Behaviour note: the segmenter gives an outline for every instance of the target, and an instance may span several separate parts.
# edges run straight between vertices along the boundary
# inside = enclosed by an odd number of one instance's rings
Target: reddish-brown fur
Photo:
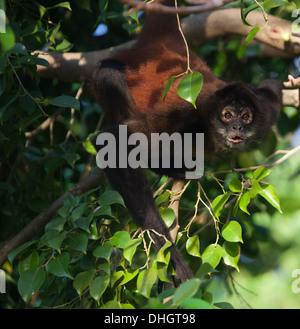
[[[151,133],[166,133],[170,136],[173,132],[190,133],[194,136],[198,133],[205,133],[205,152],[215,154],[231,151],[240,151],[254,145],[264,137],[275,120],[279,109],[281,86],[275,81],[266,80],[257,88],[241,83],[226,83],[214,76],[206,64],[191,51],[190,56],[190,66],[192,70],[201,72],[204,80],[203,88],[196,101],[197,109],[177,95],[176,87],[181,79],[177,79],[170,89],[164,102],[163,91],[169,78],[185,72],[187,68],[186,48],[178,28],[176,15],[149,14],[146,19],[145,25],[135,48],[119,53],[113,58],[102,61],[95,72],[93,84],[94,92],[111,125],[105,130],[115,137],[117,147],[120,139],[118,124],[127,125],[129,135],[139,132],[144,133],[151,144]],[[151,189],[148,183],[146,174],[142,167],[134,168],[120,166],[116,168],[108,167],[104,169],[112,185],[122,196],[133,217],[143,230],[150,229],[152,238],[158,251],[165,243],[165,238],[171,240],[168,229],[154,203]],[[193,274],[173,244],[170,248],[172,263],[176,272],[176,284],[191,278]],[[187,168],[177,168],[170,166],[170,168],[152,168],[155,172],[182,178]],[[230,107],[233,120],[222,121],[222,112]],[[174,5],[174,0],[155,0],[166,5]],[[241,115],[247,112],[252,120],[242,122]],[[190,148],[198,146],[192,142]],[[103,145],[96,145],[100,151]],[[117,149],[116,156],[118,161],[119,153]]]
[[[124,70],[131,93],[136,104],[137,111],[142,112],[146,112],[158,110],[163,111],[173,110],[181,106],[193,109],[193,105],[188,105],[188,103],[179,97],[176,91],[180,78],[176,79],[169,90],[164,102],[162,95],[168,80],[171,76],[176,76],[187,71],[187,50],[182,37],[179,31],[176,16],[172,15],[154,14],[149,14],[144,28],[134,49],[123,51],[113,58],[124,65]],[[223,88],[226,84],[215,77],[203,60],[190,51],[190,66],[192,70],[201,72],[204,78],[204,84],[199,101],[204,100],[218,89]],[[158,0],[155,2],[163,2],[172,5],[174,1],[167,0]]]

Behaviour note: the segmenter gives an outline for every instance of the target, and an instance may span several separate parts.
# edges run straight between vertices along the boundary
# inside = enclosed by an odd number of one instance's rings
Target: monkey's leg
[[[122,196],[127,207],[130,211],[133,217],[143,230],[149,230],[152,238],[155,244],[156,249],[159,250],[165,244],[166,240],[172,241],[167,227],[162,219],[160,214],[154,202],[151,189],[145,173],[145,169],[139,168],[133,169],[129,166],[126,168],[108,168],[104,169],[107,176],[111,184]],[[170,248],[171,260],[176,273],[175,282],[177,285],[193,277],[193,274],[191,270],[185,263],[181,255],[173,243]],[[119,142],[119,131],[118,127],[112,127],[106,131],[112,133],[116,138],[117,146]],[[117,164],[119,153],[117,149]]]

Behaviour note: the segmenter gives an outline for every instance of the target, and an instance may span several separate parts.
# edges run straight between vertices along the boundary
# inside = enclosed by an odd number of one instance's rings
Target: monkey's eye
[[[230,112],[226,112],[224,116],[226,120],[230,120],[232,117],[231,113]]]
[[[244,121],[248,121],[249,119],[249,114],[244,114],[242,117],[242,118]]]

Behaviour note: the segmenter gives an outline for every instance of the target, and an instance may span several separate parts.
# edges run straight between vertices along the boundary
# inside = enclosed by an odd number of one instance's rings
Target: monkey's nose
[[[232,128],[235,130],[241,130],[242,128],[242,126],[237,124],[233,124]]]

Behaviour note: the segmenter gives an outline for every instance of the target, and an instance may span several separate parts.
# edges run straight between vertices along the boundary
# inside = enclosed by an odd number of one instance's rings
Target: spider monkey
[[[122,124],[127,126],[128,136],[140,131],[150,138],[151,133],[160,133],[165,132],[169,134],[176,132],[204,133],[205,154],[221,154],[233,151],[242,151],[252,147],[264,138],[271,126],[275,123],[281,100],[281,85],[273,80],[265,80],[256,88],[242,82],[227,82],[214,76],[210,69],[202,59],[190,51],[190,65],[193,71],[202,72],[204,83],[196,102],[197,109],[177,95],[176,89],[179,81],[175,80],[164,101],[162,97],[164,88],[169,78],[186,71],[187,63],[186,50],[175,15],[147,13],[143,29],[137,41],[135,48],[119,52],[114,56],[100,62],[94,75],[92,87],[96,99],[105,112],[107,118],[111,124],[106,130],[116,138],[117,146],[120,137],[118,127]],[[106,168],[105,172],[111,184],[122,196],[133,217],[144,230],[149,230],[158,251],[165,243],[165,238],[171,241],[169,231],[154,203],[152,192],[143,168],[124,168],[118,165],[117,168]],[[174,280],[177,285],[193,277],[192,272],[173,243],[170,248],[172,264],[176,273]],[[185,169],[169,169],[159,168],[154,171],[176,177],[181,177]],[[155,0],[155,2],[174,7],[174,0]],[[99,151],[103,146],[95,145]]]

